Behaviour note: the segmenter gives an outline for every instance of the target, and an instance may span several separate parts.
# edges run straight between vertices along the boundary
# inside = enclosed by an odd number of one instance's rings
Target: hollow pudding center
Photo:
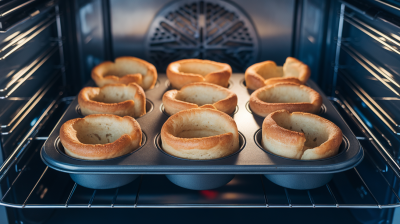
[[[308,149],[317,147],[326,142],[329,138],[328,128],[314,119],[307,116],[303,116],[299,114],[294,114],[290,115],[286,113],[279,113],[272,117],[277,124],[282,127],[289,130],[297,132],[304,133],[305,134],[306,142],[304,143],[303,150],[307,150]]]
[[[114,142],[118,139],[123,135],[132,131],[132,127],[125,123],[120,123],[116,124],[114,120],[107,120],[99,118],[91,119],[85,118],[87,119],[82,119],[76,122],[73,126],[76,132],[76,136],[79,141],[84,144],[105,144]]]
[[[137,74],[146,75],[147,71],[147,68],[141,64],[135,61],[127,61],[123,60],[125,61],[116,61],[113,65],[108,67],[105,72],[104,77],[109,76],[113,76],[122,77],[129,74]]]
[[[89,96],[90,99],[94,101],[108,103],[118,103],[123,102],[129,100],[134,100],[135,95],[137,90],[133,90],[129,88],[112,86],[105,86],[95,95]]]
[[[212,113],[202,113],[195,116],[184,116],[179,119],[179,121],[173,123],[172,135],[177,137],[184,138],[200,138],[214,136],[227,133],[227,131],[223,127],[227,124],[225,124],[223,119],[221,119],[217,116]]]
[[[298,86],[274,86],[276,87],[265,89],[267,90],[262,91],[258,94],[258,98],[262,101],[269,103],[310,103],[313,101],[312,100],[309,93],[303,90]]]
[[[180,72],[185,73],[198,74],[204,76],[205,76],[210,73],[220,70],[221,70],[221,67],[216,65],[211,64],[197,63],[181,63],[178,69],[179,71]]]
[[[275,64],[271,63],[264,63],[257,68],[255,69],[257,73],[265,79],[280,77],[283,77],[284,75],[282,66],[276,66]]]
[[[206,104],[213,104],[219,101],[228,97],[228,94],[220,91],[216,91],[216,90],[209,87],[200,86],[200,87],[183,88],[182,90],[177,93],[176,98],[178,100],[191,103],[196,104],[199,106],[202,106]]]

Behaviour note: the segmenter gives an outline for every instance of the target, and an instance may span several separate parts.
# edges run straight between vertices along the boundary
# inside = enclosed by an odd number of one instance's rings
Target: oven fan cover
[[[159,72],[165,72],[169,63],[180,59],[193,58],[207,59],[230,64],[234,72],[244,72],[248,67],[256,62],[258,54],[258,39],[256,31],[252,23],[245,13],[234,4],[224,1],[206,1],[185,0],[181,1],[177,1],[164,7],[156,16],[153,20],[147,35],[147,59],[154,64]]]

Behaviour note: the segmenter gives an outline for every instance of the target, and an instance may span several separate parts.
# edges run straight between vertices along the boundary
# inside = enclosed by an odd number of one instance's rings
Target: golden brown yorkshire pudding
[[[181,111],[171,116],[164,124],[161,131],[161,138],[163,150],[171,155],[182,158],[197,160],[204,160],[221,158],[231,154],[239,150],[239,133],[235,121],[228,115],[220,111],[213,109],[198,108],[196,109],[190,109]]]
[[[208,60],[194,59],[184,59],[182,60],[176,61],[169,64],[167,68],[166,74],[173,88],[180,89],[184,86],[190,83],[199,82],[204,82],[213,83],[224,87],[228,87],[230,76],[231,78],[232,70],[228,64],[216,62]]]
[[[92,114],[112,114],[120,116],[129,116],[137,118],[145,114],[146,112],[146,101],[145,94],[143,90],[137,83],[131,83],[127,85],[123,84],[112,84],[106,85],[102,87],[86,87],[81,90],[78,96],[78,102],[80,106],[81,111],[84,116]]]
[[[309,160],[313,160],[327,158],[337,154],[342,140],[342,131],[332,122],[316,115],[307,113],[297,112],[291,113],[285,110],[279,110],[268,115],[263,122],[262,129],[262,144],[263,148],[272,153],[281,156],[294,159]]]
[[[309,68],[307,65],[293,57],[288,57],[285,62],[283,66],[277,66],[275,62],[271,61],[266,61],[254,64],[247,69],[245,73],[245,78],[247,89],[255,90],[264,86],[268,85],[272,85],[281,82],[290,82],[294,83],[303,84],[309,79],[311,73]]]
[[[91,75],[97,86],[101,87],[107,84],[113,84],[117,83],[128,84],[134,82],[138,84],[145,90],[153,88],[156,82],[157,78],[157,72],[155,67],[150,63],[141,59],[134,57],[127,56],[123,57],[115,58],[115,62],[107,61],[103,62],[95,67],[92,71]]]
[[[138,148],[141,144],[142,138],[142,132],[140,126],[134,118],[126,116],[120,117],[115,115],[99,114],[94,115],[89,115],[83,118],[78,118],[70,120],[63,124],[60,130],[60,139],[67,155],[77,158],[87,160],[98,160],[114,158],[131,152]]]
[[[215,109],[216,109],[228,114],[231,114],[235,111],[238,99],[236,94],[229,90],[223,87],[214,84],[202,82],[195,82],[197,83],[192,83],[185,86],[179,90],[172,90],[168,91],[164,94],[162,99],[165,111],[171,115],[183,110],[201,107],[208,104],[213,105]]]
[[[278,84],[266,86],[260,88],[251,94],[249,104],[251,110],[258,115],[265,117],[269,114],[275,111],[283,109],[287,110],[290,112],[306,112],[315,114],[319,112],[321,108],[322,102],[322,98],[319,93],[312,89],[306,86],[292,83],[278,83]]]

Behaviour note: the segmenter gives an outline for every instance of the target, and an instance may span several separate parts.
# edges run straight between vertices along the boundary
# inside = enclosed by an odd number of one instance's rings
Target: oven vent
[[[203,1],[186,0],[175,2],[163,8],[155,17],[150,27],[147,37],[147,57],[157,68],[159,72],[164,72],[169,63],[180,59],[189,58],[194,58],[207,59],[230,64],[234,72],[244,72],[246,68],[257,61],[258,49],[258,38],[254,27],[250,20],[242,10],[236,6],[228,2],[222,1]]]

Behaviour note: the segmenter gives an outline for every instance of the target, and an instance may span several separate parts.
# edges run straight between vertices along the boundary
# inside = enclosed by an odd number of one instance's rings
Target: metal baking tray
[[[81,117],[77,100],[73,101],[48,138],[41,151],[42,160],[50,167],[59,171],[69,173],[74,181],[85,187],[101,189],[118,187],[128,183],[133,180],[140,174],[166,174],[169,180],[178,185],[186,188],[198,190],[215,188],[226,184],[237,174],[263,174],[275,184],[294,189],[309,189],[319,187],[330,181],[334,173],[341,172],[355,167],[363,158],[363,151],[357,139],[334,107],[314,82],[310,80],[306,84],[320,93],[323,99],[323,105],[319,115],[335,123],[343,131],[343,142],[337,155],[327,159],[308,161],[290,159],[278,156],[266,151],[260,146],[261,132],[261,126],[264,118],[252,113],[248,106],[249,97],[252,92],[246,88],[243,74],[233,74],[228,88],[238,95],[238,108],[232,116],[236,122],[240,133],[241,150],[235,154],[219,159],[204,161],[196,161],[173,157],[162,150],[159,134],[162,126],[169,116],[163,112],[162,99],[163,94],[170,89],[167,77],[161,74],[155,87],[145,92],[147,100],[147,114],[137,119],[144,134],[144,143],[141,148],[129,154],[113,159],[94,161],[79,160],[65,155],[59,139],[59,131],[62,124],[68,120]],[[94,86],[94,82],[90,82],[88,86]]]

